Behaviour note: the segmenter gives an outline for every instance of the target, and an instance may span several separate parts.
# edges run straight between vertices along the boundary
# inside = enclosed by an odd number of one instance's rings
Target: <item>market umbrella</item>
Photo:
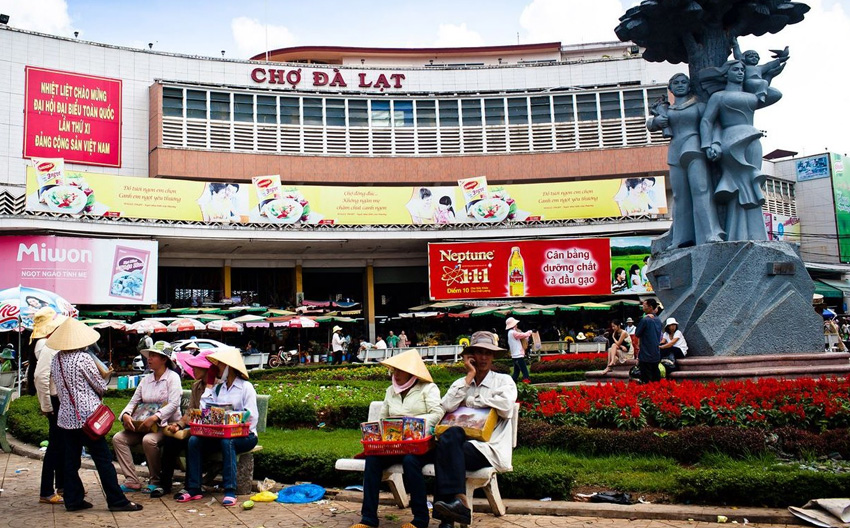
[[[227,332],[242,332],[243,328],[240,324],[231,321],[223,320],[215,320],[206,324],[206,329],[210,331]]]
[[[273,322],[274,326],[280,326],[294,328],[315,328],[319,326],[318,322],[311,318],[301,316],[297,316],[288,319],[284,321],[277,322]]]
[[[589,302],[585,302],[583,303],[579,303],[567,305],[563,305],[562,309],[569,311],[575,311],[583,309],[586,310],[599,310],[597,311],[609,310],[612,308],[611,305],[601,303]]]
[[[151,319],[144,319],[126,327],[125,332],[130,333],[143,334],[149,331],[153,333],[168,332],[167,326],[162,322]]]
[[[826,307],[823,311],[822,315],[824,319],[830,319],[835,318],[837,314],[832,310]]]
[[[250,314],[246,314],[229,320],[231,321],[229,322],[241,324],[244,323],[265,321],[264,317],[257,315]]]
[[[167,327],[167,332],[201,331],[206,329],[206,325],[198,320],[189,318],[183,318],[172,321]]]

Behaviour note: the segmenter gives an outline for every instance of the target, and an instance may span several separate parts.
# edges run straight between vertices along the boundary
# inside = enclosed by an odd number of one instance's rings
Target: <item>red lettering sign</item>
[[[485,298],[485,299],[611,294],[611,259],[609,239],[564,239],[505,242],[444,243],[429,244],[429,288],[431,300]]]
[[[287,84],[294,88],[302,81],[302,70],[268,69],[258,67],[251,70],[250,75],[251,80],[255,83],[279,84],[283,85]],[[388,74],[380,73],[376,75],[364,72],[354,74],[359,81],[359,87],[364,88],[374,87],[382,90],[392,88],[403,89],[402,81],[406,79],[406,75],[399,73]],[[340,69],[335,68],[331,73],[320,71],[312,71],[312,86],[317,87],[327,86],[332,87],[348,87]]]
[[[25,71],[24,157],[63,158],[69,162],[91,165],[121,167],[122,93],[122,80],[26,66]]]

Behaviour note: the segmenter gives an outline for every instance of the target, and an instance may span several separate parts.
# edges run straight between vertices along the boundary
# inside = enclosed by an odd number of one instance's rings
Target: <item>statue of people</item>
[[[669,246],[674,248],[725,240],[725,235],[720,225],[714,200],[709,167],[705,156],[700,147],[700,124],[706,105],[699,102],[692,91],[689,76],[679,73],[670,78],[668,88],[674,96],[674,105],[665,105],[667,109],[656,109],[646,124],[650,131],[669,129],[673,137],[667,150],[671,186],[673,194],[673,216]]]
[[[774,102],[778,101],[782,96],[780,91],[770,86],[773,78],[782,72],[790,56],[788,46],[783,50],[771,50],[774,54],[774,60],[761,65],[757,64],[761,58],[755,50],[749,50],[742,53],[736,37],[733,41],[733,58],[744,63],[745,71],[744,90],[754,94],[758,97],[759,101],[763,103],[770,99]]]
[[[710,161],[720,164],[721,174],[715,193],[716,200],[727,205],[725,228],[729,240],[768,240],[761,207],[766,200],[760,188],[766,177],[761,171],[762,149],[760,141],[762,134],[753,124],[755,111],[775,102],[769,93],[763,102],[756,94],[745,91],[743,86],[746,74],[745,66],[741,61],[732,60],[717,68],[706,68],[700,73],[703,86],[716,86],[719,81],[725,79],[725,89],[713,92],[708,101],[700,126],[701,145]]]

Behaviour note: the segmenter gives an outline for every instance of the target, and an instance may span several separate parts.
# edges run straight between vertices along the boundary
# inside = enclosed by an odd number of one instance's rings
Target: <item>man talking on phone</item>
[[[511,376],[492,371],[493,358],[505,354],[506,350],[498,347],[495,335],[490,332],[480,331],[472,334],[469,345],[462,352],[466,375],[452,384],[442,400],[442,406],[446,413],[453,412],[461,406],[472,408],[491,408],[496,410],[499,419],[489,441],[468,440],[462,427],[451,427],[440,435],[436,450],[435,465],[436,487],[433,517],[441,521],[440,528],[451,528],[455,522],[467,525],[471,524],[470,498],[466,494],[466,471],[473,471],[490,466],[501,472],[512,470],[512,451],[513,445],[511,421],[517,397],[517,387]]]

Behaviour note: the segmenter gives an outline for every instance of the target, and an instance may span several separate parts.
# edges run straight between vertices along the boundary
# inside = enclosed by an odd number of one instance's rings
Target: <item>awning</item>
[[[819,279],[814,281],[815,287],[815,293],[823,295],[825,299],[834,299],[840,301],[845,295],[850,297],[850,281],[829,279]]]

